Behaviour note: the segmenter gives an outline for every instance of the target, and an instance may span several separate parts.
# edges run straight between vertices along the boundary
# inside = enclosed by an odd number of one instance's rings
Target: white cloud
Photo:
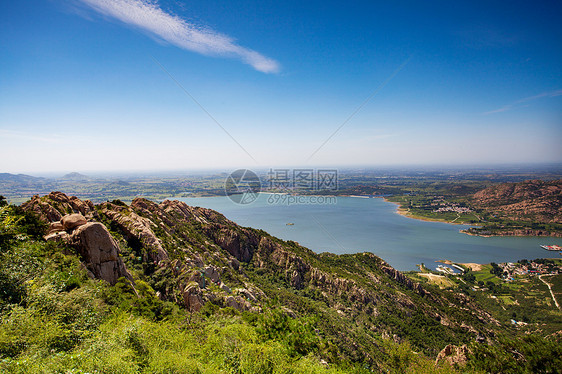
[[[207,27],[192,24],[177,16],[167,13],[160,8],[157,1],[143,0],[77,0],[88,6],[97,12],[148,32],[157,37],[181,48],[210,56],[219,56],[239,58],[257,70],[266,73],[276,73],[281,69],[278,62],[257,52],[239,45],[230,37],[219,33]]]
[[[525,103],[543,98],[549,98],[553,97],[562,96],[562,89],[559,90],[544,92],[540,94],[528,97],[518,100],[511,104],[509,104],[497,109],[483,113],[485,115],[503,112],[513,109]]]

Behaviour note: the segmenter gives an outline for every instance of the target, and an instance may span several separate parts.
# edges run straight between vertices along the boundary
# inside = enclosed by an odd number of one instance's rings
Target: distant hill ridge
[[[85,180],[90,179],[89,177],[83,174],[76,172],[72,172],[63,176],[61,179],[72,180]]]
[[[496,212],[506,218],[525,221],[534,221],[544,223],[557,223],[562,224],[562,180],[543,181],[541,180],[530,180],[528,181],[513,183],[504,183],[492,186],[478,192],[473,195],[473,204],[479,208],[492,212]]]

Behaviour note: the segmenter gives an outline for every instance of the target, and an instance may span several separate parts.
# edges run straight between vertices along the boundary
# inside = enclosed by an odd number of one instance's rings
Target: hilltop
[[[66,174],[61,178],[59,179],[65,180],[84,181],[90,180],[91,178],[83,174],[76,172],[73,172]]]

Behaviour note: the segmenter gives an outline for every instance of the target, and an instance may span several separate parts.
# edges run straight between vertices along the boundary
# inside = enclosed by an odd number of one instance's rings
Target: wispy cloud
[[[126,24],[139,28],[160,39],[183,49],[193,51],[204,55],[230,57],[237,58],[250,65],[256,70],[266,73],[276,73],[281,69],[278,62],[257,52],[239,45],[231,37],[217,32],[207,27],[191,23],[177,16],[166,12],[161,9],[157,1],[145,0],[77,0],[99,13],[118,20]]]
[[[524,98],[516,101],[512,103],[501,107],[497,109],[485,112],[482,114],[486,115],[503,112],[516,108],[528,102],[533,101],[544,98],[548,98],[560,96],[562,95],[562,89],[559,90],[544,92],[540,94]]]

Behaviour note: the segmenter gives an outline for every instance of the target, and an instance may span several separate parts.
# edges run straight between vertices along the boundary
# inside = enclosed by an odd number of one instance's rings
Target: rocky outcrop
[[[47,234],[54,233],[61,231],[64,231],[64,228],[61,222],[59,221],[55,221],[57,222],[51,222],[49,226],[49,228]]]
[[[451,345],[447,345],[438,355],[435,361],[435,365],[449,364],[447,365],[461,367],[465,366],[468,360],[468,356],[471,352],[466,345],[459,346]]]
[[[83,215],[79,213],[73,213],[75,214],[70,214],[65,216],[61,218],[60,223],[60,224],[65,231],[71,231],[76,228],[87,223],[87,221]],[[55,222],[53,226],[53,228],[59,227],[58,226],[56,222]]]
[[[335,276],[332,274],[313,268],[310,274],[310,284],[315,287],[316,287],[324,292],[334,295],[340,296],[344,295],[350,302],[363,304],[366,305],[370,304],[375,305],[378,301],[380,296],[358,285],[355,281]]]
[[[241,311],[245,311],[250,309],[251,308],[251,304],[250,303],[239,296],[228,296],[225,300],[225,306],[234,308],[235,309]]]
[[[70,241],[70,235],[64,231],[54,231],[56,232],[51,232],[47,234],[44,238],[46,241],[60,241],[65,243],[69,243]]]
[[[242,245],[242,239],[239,233],[228,229],[229,228],[222,228],[217,232],[213,233],[213,236],[217,245],[229,252],[233,256],[240,261],[246,262],[250,261],[253,255],[254,249],[249,245]]]
[[[161,239],[156,236],[153,230],[157,227],[150,219],[144,218],[128,208],[110,203],[103,203],[100,208],[100,213],[104,215],[118,227],[128,241],[134,239],[140,242],[146,250],[147,260],[157,264],[164,260],[168,259],[168,252],[163,248]]]
[[[389,265],[384,262],[382,266],[381,265],[381,270],[398,282],[402,284],[408,288],[423,296],[427,294],[427,292],[418,282],[414,282],[399,271],[393,268]]]
[[[22,209],[35,213],[42,220],[50,224],[45,240],[50,241],[61,241],[74,247],[91,277],[104,280],[114,285],[121,276],[133,281],[132,277],[127,270],[120,256],[120,250],[118,244],[104,225],[98,222],[88,222],[87,218],[91,219],[97,216],[94,205],[89,200],[83,201],[73,196],[69,197],[61,192],[53,192],[43,197],[35,196],[28,202],[22,205]]]
[[[445,328],[460,328],[476,334],[484,330],[463,324],[464,316],[479,308],[452,296],[450,300],[435,292],[431,293],[371,253],[339,256],[327,254],[319,255],[293,242],[285,242],[259,230],[241,227],[213,210],[189,206],[179,201],[166,201],[158,203],[137,197],[129,207],[118,201],[91,206],[56,193],[42,198],[36,197],[26,205],[27,209],[41,213],[44,220],[51,222],[48,240],[61,240],[73,245],[92,276],[115,284],[121,276],[132,280],[121,258],[118,242],[126,243],[129,259],[142,269],[160,298],[182,304],[191,312],[198,312],[208,302],[241,310],[261,310],[275,293],[272,289],[276,288],[286,295],[294,292],[301,297],[312,295],[320,308],[331,308],[342,318],[352,319],[361,316],[359,322],[391,312],[406,318],[422,314]],[[491,316],[481,313],[477,316],[484,326],[492,320]],[[385,328],[373,325],[371,331],[385,331]],[[391,335],[399,332],[386,328]],[[452,308],[458,308],[456,313],[448,313]],[[114,239],[107,228],[116,234]],[[264,291],[258,288],[264,282]]]
[[[82,201],[75,196],[68,196],[61,192],[51,192],[50,194],[43,197],[33,196],[31,200],[21,205],[27,211],[34,212],[39,218],[46,222],[53,222],[58,221],[67,214],[78,213],[82,214],[85,218],[90,219],[94,217],[95,213],[95,209],[94,205],[91,201],[87,200]]]
[[[201,289],[198,284],[194,282],[189,282],[183,291],[184,304],[187,310],[191,312],[197,312],[203,307],[204,303],[201,293]]]
[[[246,262],[250,261],[257,247],[259,240],[253,232],[239,227],[233,222],[228,220],[221,214],[213,210],[197,207],[193,207],[189,206],[183,202],[166,200],[159,204],[140,198],[136,198],[131,205],[131,210],[138,215],[148,219],[152,223],[162,226],[172,236],[178,236],[188,240],[190,239],[185,230],[185,225],[192,225],[196,224],[201,226],[205,236],[213,240],[213,242],[233,256],[236,260]],[[238,228],[235,230],[231,229],[234,227]]]
[[[209,266],[208,266],[203,270],[205,277],[209,279],[213,282],[215,283],[219,283],[220,279],[220,274],[216,267],[211,265]]]
[[[70,237],[70,242],[78,251],[86,267],[91,273],[96,278],[105,280],[111,284],[115,284],[120,277],[125,277],[132,281],[132,279],[119,255],[119,246],[104,225],[98,222],[91,222],[80,226],[74,231]]]

